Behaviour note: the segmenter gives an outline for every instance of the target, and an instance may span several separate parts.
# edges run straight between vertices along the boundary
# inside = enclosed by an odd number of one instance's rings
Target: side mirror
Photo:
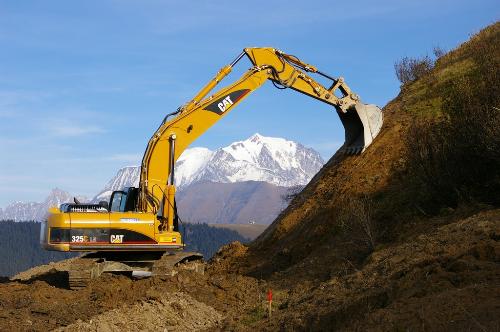
[[[109,203],[106,201],[100,201],[98,205],[104,208],[109,211]]]

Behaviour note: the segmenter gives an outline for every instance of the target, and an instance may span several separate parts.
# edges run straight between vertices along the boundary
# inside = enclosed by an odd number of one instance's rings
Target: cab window
[[[122,205],[124,205],[126,200],[126,195],[124,192],[120,191],[114,191],[111,198],[111,206],[110,211],[113,212],[118,212],[122,211]]]

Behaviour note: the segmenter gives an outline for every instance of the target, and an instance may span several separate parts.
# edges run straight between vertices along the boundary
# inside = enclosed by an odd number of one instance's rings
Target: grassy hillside
[[[325,261],[329,267],[320,269],[326,275],[339,266],[331,262],[346,259],[352,262],[361,262],[377,247],[397,240],[415,228],[428,227],[427,223],[431,217],[439,217],[439,223],[451,222],[455,217],[462,217],[485,208],[498,206],[500,197],[500,112],[497,107],[500,103],[499,82],[500,58],[500,23],[486,29],[456,50],[450,52],[437,60],[434,68],[420,79],[404,86],[400,94],[384,108],[385,123],[381,133],[372,146],[361,156],[335,155],[275,222],[250,248],[247,263],[257,273],[271,274],[275,271],[291,268],[299,262],[314,261],[312,269],[299,268],[296,272],[301,275],[309,272],[314,279],[318,270],[315,266]],[[262,254],[272,259],[261,260]],[[338,244],[331,250],[332,243]]]

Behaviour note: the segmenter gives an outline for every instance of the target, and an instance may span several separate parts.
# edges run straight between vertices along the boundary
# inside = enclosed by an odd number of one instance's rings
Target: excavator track
[[[160,260],[156,261],[153,266],[151,271],[153,276],[168,275],[172,276],[176,274],[180,269],[187,270],[191,270],[200,274],[204,274],[204,270],[203,257],[201,254],[192,252],[183,252],[178,254],[169,254],[167,253],[162,256]]]
[[[91,280],[99,277],[102,273],[103,263],[97,258],[89,258],[84,256],[73,263],[68,271],[69,288],[73,290],[78,290],[87,287]]]
[[[112,273],[127,274],[135,278],[142,278],[156,276],[174,276],[180,270],[190,270],[200,274],[204,273],[203,255],[192,252],[176,252],[132,253],[97,252],[87,254],[76,260],[67,271],[68,273],[69,288],[72,290],[79,290],[87,287],[92,280],[97,279],[104,273]]]

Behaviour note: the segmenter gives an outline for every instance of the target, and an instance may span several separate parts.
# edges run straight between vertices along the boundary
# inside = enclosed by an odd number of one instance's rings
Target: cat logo
[[[111,243],[123,243],[123,241],[124,235],[111,235],[110,239],[111,241]]]
[[[228,111],[228,110],[251,91],[248,89],[241,89],[243,90],[238,90],[231,92],[227,95],[216,100],[204,108],[207,110],[221,115]]]
[[[222,102],[220,102],[218,103],[218,107],[221,111],[222,113],[226,111],[229,107],[233,105],[233,102],[231,100],[229,95],[223,99]]]

